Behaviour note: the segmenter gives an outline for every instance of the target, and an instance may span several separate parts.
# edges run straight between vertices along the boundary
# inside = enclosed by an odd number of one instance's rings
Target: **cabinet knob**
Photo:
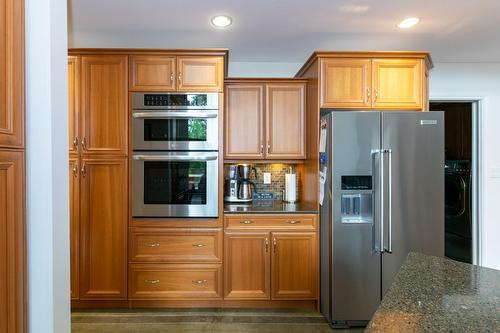
[[[198,285],[205,284],[209,281],[205,279],[202,280],[194,280],[192,281],[193,283]]]
[[[253,224],[254,222],[250,220],[245,220],[240,222],[242,224]]]
[[[202,243],[198,244],[192,244],[193,247],[198,247],[199,248],[207,246],[206,244],[200,244]]]
[[[144,280],[145,283],[150,284],[156,284],[160,283],[160,280],[158,279],[148,279]]]

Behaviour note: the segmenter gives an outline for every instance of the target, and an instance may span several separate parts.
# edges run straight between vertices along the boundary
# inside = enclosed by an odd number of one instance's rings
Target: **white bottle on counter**
[[[287,202],[293,203],[297,201],[296,184],[297,186],[297,177],[295,173],[291,173],[291,167],[290,169],[290,173],[285,174],[285,194],[283,200]]]

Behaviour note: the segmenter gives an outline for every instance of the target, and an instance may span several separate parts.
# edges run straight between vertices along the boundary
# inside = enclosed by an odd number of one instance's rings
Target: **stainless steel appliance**
[[[227,202],[240,203],[248,203],[252,202],[253,198],[253,194],[255,189],[255,184],[250,180],[250,176],[252,169],[255,173],[255,176],[257,176],[256,169],[252,165],[248,164],[238,164],[229,166],[228,178],[226,178],[226,195],[224,200]]]
[[[218,115],[219,105],[217,93],[145,93],[137,92],[132,94],[133,140],[133,150],[218,150]]]
[[[137,151],[133,153],[132,172],[132,212],[134,217],[218,217],[218,152],[179,152]]]
[[[410,250],[438,256],[444,256],[444,120],[442,112],[363,112],[337,111],[323,114],[322,125],[326,131],[326,149],[320,160],[320,170],[325,171],[324,188],[324,199],[321,209],[321,310],[333,327],[339,327],[363,325],[369,321]]]

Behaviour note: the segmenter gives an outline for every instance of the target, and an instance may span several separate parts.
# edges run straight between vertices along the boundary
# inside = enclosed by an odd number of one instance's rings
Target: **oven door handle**
[[[208,161],[217,160],[218,155],[203,155],[199,156],[179,155],[133,155],[133,160],[144,161]]]
[[[163,119],[161,118],[170,119],[175,119],[198,118],[217,118],[217,113],[212,113],[190,112],[153,112],[133,112],[133,118],[139,118],[137,119],[146,118],[150,118]]]

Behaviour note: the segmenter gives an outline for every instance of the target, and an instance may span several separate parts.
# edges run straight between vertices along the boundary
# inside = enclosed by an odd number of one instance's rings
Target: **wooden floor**
[[[180,333],[225,333],[234,332],[257,333],[321,333],[362,332],[362,329],[340,330],[332,330],[328,325],[322,315],[316,312],[300,310],[280,309],[165,309],[149,310],[77,310],[72,313],[72,333],[79,333],[153,333],[175,332]]]

